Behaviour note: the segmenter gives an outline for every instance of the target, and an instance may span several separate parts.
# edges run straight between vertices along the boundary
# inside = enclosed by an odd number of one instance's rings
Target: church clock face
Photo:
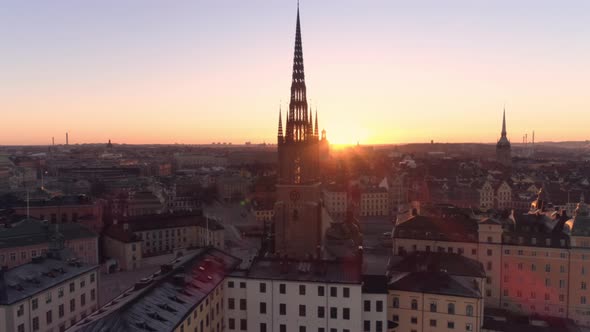
[[[300,194],[297,190],[293,190],[292,192],[291,190],[290,197],[291,201],[295,202],[299,200],[300,198]]]

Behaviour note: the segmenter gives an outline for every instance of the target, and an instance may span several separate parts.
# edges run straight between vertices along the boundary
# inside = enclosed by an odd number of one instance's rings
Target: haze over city
[[[206,144],[212,142],[275,142],[279,106],[288,109],[294,26],[295,1],[257,1],[111,1],[89,2],[65,1],[37,2],[5,1],[0,12],[0,109],[2,113],[1,145],[50,144],[52,137],[63,144],[65,131],[70,133],[71,143],[105,142]],[[302,30],[308,99],[313,110],[317,109],[332,144],[379,144],[417,142],[494,142],[499,139],[502,111],[506,106],[509,139],[518,144],[525,133],[536,132],[538,141],[586,140],[590,105],[587,88],[590,84],[590,29],[587,21],[590,4],[586,1],[568,1],[568,7],[553,1],[334,1],[302,1]]]

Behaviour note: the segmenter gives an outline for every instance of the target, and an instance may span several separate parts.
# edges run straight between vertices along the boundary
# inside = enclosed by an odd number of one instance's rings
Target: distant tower
[[[303,58],[300,19],[298,5],[290,103],[284,127],[282,121],[282,113],[279,109],[279,120],[277,136],[278,152],[278,171],[277,200],[274,210],[274,251],[279,254],[287,255],[296,258],[303,258],[321,255],[324,230],[322,226],[321,186],[319,169],[320,165],[320,140],[318,136],[317,112],[314,126],[312,112],[307,102]]]
[[[67,131],[65,136],[66,140],[66,145],[70,145],[69,144],[68,132]]]
[[[506,123],[505,110],[504,108],[502,126],[501,137],[498,141],[496,147],[496,160],[501,164],[505,166],[511,166],[512,161],[511,158],[511,144],[507,138]]]
[[[107,149],[111,149],[113,146],[110,139],[109,138],[107,145],[106,144]]]

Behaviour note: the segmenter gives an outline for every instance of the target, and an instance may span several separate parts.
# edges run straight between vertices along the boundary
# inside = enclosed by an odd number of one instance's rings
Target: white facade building
[[[361,331],[363,318],[361,297],[362,289],[362,282],[357,268],[350,269],[350,264],[329,261],[300,262],[270,259],[261,259],[254,262],[248,271],[236,271],[227,277],[225,291],[225,321],[226,331],[329,332],[346,332]]]
[[[28,332],[41,331],[63,331],[96,310],[98,301],[98,266],[83,264],[76,261],[68,261],[57,258],[38,258],[32,263],[22,265],[9,270],[0,272],[0,331]]]

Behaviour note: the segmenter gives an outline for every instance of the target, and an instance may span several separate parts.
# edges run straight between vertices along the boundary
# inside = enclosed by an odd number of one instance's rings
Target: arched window
[[[454,303],[449,303],[448,306],[448,314],[455,314],[455,307]]]
[[[473,316],[473,306],[471,305],[467,305],[466,310],[466,315],[469,316]]]

